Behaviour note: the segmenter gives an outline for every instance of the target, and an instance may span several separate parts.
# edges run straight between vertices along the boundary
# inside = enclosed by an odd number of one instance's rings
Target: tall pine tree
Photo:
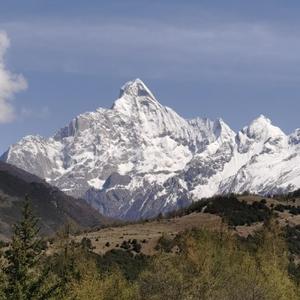
[[[14,226],[12,241],[9,250],[6,251],[5,256],[8,264],[4,270],[7,278],[7,286],[5,290],[6,299],[20,300],[39,299],[50,299],[55,292],[57,285],[49,283],[53,280],[48,280],[50,272],[47,268],[41,269],[40,264],[43,252],[42,247],[41,240],[38,235],[39,231],[38,220],[34,215],[31,208],[29,199],[26,195],[24,206],[22,212],[22,218],[20,222]]]

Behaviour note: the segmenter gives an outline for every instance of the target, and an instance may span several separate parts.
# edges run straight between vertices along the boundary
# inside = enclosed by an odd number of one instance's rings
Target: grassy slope
[[[136,239],[142,244],[142,253],[149,255],[151,255],[156,252],[155,247],[160,237],[166,235],[173,237],[178,233],[193,228],[206,228],[214,230],[220,230],[221,228],[228,227],[222,221],[221,217],[213,214],[198,212],[193,212],[193,213],[179,217],[151,221],[114,227],[108,227],[97,231],[81,234],[75,237],[78,242],[84,237],[89,238],[95,248],[93,252],[102,254],[116,248],[118,249],[117,245],[121,245],[124,240],[126,241]],[[278,204],[287,204],[286,201],[250,195],[251,196],[240,196],[238,197],[240,201],[244,201],[251,205],[254,201],[259,202],[263,199],[266,199],[266,205],[271,208],[272,203],[274,207]],[[245,237],[262,227],[262,222],[258,222],[247,226],[245,225],[241,226],[229,227],[232,232]],[[289,224],[293,226],[300,224],[300,215],[293,215],[286,211],[284,212],[276,212],[278,220],[283,226]],[[288,203],[296,206],[300,204],[300,199],[297,199],[295,203],[292,202]]]

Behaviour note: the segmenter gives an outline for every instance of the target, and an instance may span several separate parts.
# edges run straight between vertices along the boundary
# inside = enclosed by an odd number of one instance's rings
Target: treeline
[[[250,204],[245,201],[240,201],[235,194],[228,194],[230,195],[219,196],[215,196],[211,198],[199,200],[194,202],[189,206],[176,211],[171,212],[166,215],[167,218],[181,216],[190,214],[196,212],[210,213],[222,217],[223,221],[227,223],[231,226],[235,226],[250,225],[257,222],[264,222],[268,220],[272,215],[272,211],[266,204],[266,200],[256,201]]]
[[[282,194],[274,195],[273,197],[285,200],[289,200],[293,199],[292,200],[296,198],[300,198],[300,189],[298,189],[292,192],[290,192],[286,194]]]
[[[251,300],[255,299],[286,300],[300,299],[300,291],[297,282],[297,264],[291,265],[290,252],[285,241],[285,234],[271,217],[269,218],[262,230],[251,237],[246,239],[239,238],[224,230],[215,232],[202,229],[192,230],[179,234],[173,239],[163,236],[158,242],[156,255],[149,257],[134,251],[135,241],[123,248],[113,250],[102,256],[95,254],[91,242],[86,238],[79,242],[73,240],[67,227],[57,237],[54,245],[50,247],[38,237],[38,221],[33,215],[27,200],[24,207],[22,220],[14,228],[14,234],[10,245],[5,245],[2,252],[0,279],[0,299],[22,300],[37,299],[55,299],[144,300],[179,300],[215,300]],[[289,231],[289,238],[293,237],[295,232]]]

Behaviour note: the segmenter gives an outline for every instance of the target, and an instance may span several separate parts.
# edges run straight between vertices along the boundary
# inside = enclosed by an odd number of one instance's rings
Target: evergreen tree
[[[4,271],[5,261],[4,263],[3,253],[1,249],[0,251],[0,300],[4,300],[6,298],[5,295],[5,289],[7,281],[6,282],[6,277]]]
[[[78,250],[79,246],[71,238],[71,224],[66,224],[62,230],[57,234],[58,252],[55,256],[54,261],[52,261],[52,266],[58,275],[60,279],[61,285],[61,289],[64,290],[69,282],[74,279],[80,279],[80,272],[78,269],[78,261],[80,257],[81,259],[83,253]]]
[[[20,222],[14,226],[12,240],[10,248],[5,253],[5,257],[7,261],[7,266],[3,269],[7,278],[7,284],[5,291],[6,299],[20,300],[39,299],[49,299],[56,289],[56,285],[51,283],[49,270],[46,267],[41,269],[40,264],[43,252],[42,247],[41,240],[38,236],[39,231],[38,220],[33,214],[30,204],[29,198],[26,195],[24,206],[22,212],[22,218]]]

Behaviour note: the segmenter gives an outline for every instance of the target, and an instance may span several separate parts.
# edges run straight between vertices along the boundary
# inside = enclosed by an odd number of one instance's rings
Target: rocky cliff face
[[[170,108],[162,106],[141,80],[137,79],[125,84],[121,89],[120,95],[113,105],[111,109],[101,109],[80,115],[50,138],[46,139],[38,136],[27,136],[7,150],[1,159],[41,177],[70,195],[83,197],[103,214],[114,217],[132,219],[152,216],[165,211],[186,205],[193,200],[219,193],[251,191],[258,193],[269,193],[281,191],[289,191],[300,187],[300,129],[288,136],[278,128],[272,125],[270,120],[262,115],[236,134],[223,120],[212,121],[204,119],[185,120]]]

